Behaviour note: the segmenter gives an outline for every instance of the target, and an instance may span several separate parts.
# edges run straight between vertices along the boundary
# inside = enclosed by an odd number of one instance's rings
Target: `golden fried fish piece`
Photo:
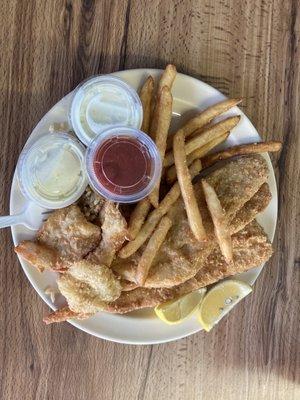
[[[140,287],[130,291],[126,291],[122,292],[120,297],[116,301],[106,304],[105,311],[112,313],[119,313],[121,314],[130,312],[142,308],[153,307],[166,301],[183,295],[197,289],[199,285],[195,279],[191,279],[178,286],[171,288],[150,288]]]
[[[173,224],[154,261],[144,286],[153,288],[164,287],[172,287],[180,284],[193,277],[204,264],[208,256],[217,244],[215,238],[213,224],[205,200],[200,181],[194,187],[197,200],[208,240],[204,242],[200,242],[195,239],[190,229],[182,199],[178,200],[169,210],[168,215]],[[213,186],[232,226],[234,232],[244,227],[256,214],[256,210],[262,211],[269,201],[268,190],[265,186],[257,197],[253,197],[267,180],[268,176],[268,169],[265,160],[260,156],[253,155],[231,161],[224,166],[207,177],[207,181]],[[136,268],[144,246],[137,253],[125,260],[116,259],[112,267],[122,278],[131,281],[135,280]],[[246,203],[246,210],[237,215]],[[236,213],[238,218],[235,222],[231,222]],[[258,199],[263,201],[259,204]]]
[[[238,232],[240,230],[246,225],[250,223],[253,219],[267,207],[271,200],[272,196],[268,184],[264,183],[249,201],[245,203],[243,207],[236,213],[231,223],[230,229],[232,233]]]
[[[70,264],[83,258],[99,244],[101,237],[101,228],[89,222],[88,222],[76,204],[62,209],[54,211],[43,225],[37,235],[37,241],[24,241],[14,248],[16,252],[32,265],[36,267],[41,271],[45,269],[51,269],[55,271],[64,272]]]
[[[86,260],[83,260],[71,265],[67,273],[60,275],[57,281],[58,287],[62,295],[66,298],[69,308],[73,311],[86,314],[92,314],[105,308],[105,303],[116,300],[121,295],[121,285],[118,279],[116,278],[111,269],[103,265],[94,264]]]
[[[122,292],[121,296],[115,301],[107,304],[105,311],[113,313],[125,313],[147,307],[154,307],[162,303],[218,281],[228,276],[243,272],[260,265],[268,260],[272,254],[272,247],[267,238],[263,230],[256,221],[253,221],[242,230],[232,236],[234,262],[228,265],[217,246],[213,250],[196,276],[178,286],[171,288],[139,288],[126,292]]]
[[[37,234],[37,240],[41,243],[56,249],[61,257],[73,261],[79,260],[85,256],[99,244],[101,237],[101,229],[97,226],[87,221],[77,205],[71,205],[71,206],[58,210],[52,213]]]
[[[198,287],[203,287],[211,284],[229,276],[244,272],[251,268],[259,266],[270,258],[273,252],[272,246],[269,241],[262,227],[254,220],[243,229],[237,233],[232,237],[233,245],[234,263],[227,264],[218,247],[215,247],[203,266],[195,276],[195,278],[200,286]]]
[[[50,269],[61,272],[65,271],[64,264],[56,250],[38,242],[26,241],[22,241],[19,245],[15,247],[15,252],[24,259],[32,265],[36,267],[41,273],[46,269]]]
[[[227,163],[221,168],[215,171],[207,177],[207,182],[214,188],[223,207],[230,221],[239,209],[240,210],[245,203],[252,198],[252,197],[267,180],[269,173],[267,164],[264,158],[260,155],[256,154],[257,155],[244,156]]]
[[[88,257],[89,260],[97,263],[107,265],[105,266],[110,266],[114,259],[117,252],[121,247],[126,239],[127,231],[127,223],[125,219],[121,213],[117,205],[110,201],[106,201],[100,212],[100,216],[102,231],[102,239],[99,245]]]

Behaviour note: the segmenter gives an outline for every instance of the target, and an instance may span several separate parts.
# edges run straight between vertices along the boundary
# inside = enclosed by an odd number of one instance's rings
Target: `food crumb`
[[[53,303],[55,302],[55,298],[58,293],[59,295],[59,293],[58,289],[57,289],[52,286],[47,286],[45,289],[45,294],[48,295]]]

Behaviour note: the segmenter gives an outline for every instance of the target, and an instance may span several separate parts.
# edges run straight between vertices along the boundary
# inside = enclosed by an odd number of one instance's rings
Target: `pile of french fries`
[[[233,147],[213,154],[209,153],[218,145],[226,140],[232,130],[240,121],[240,115],[225,118],[217,123],[213,123],[214,118],[219,116],[240,103],[241,99],[228,99],[211,106],[191,119],[173,135],[169,137],[169,132],[172,115],[172,86],[176,77],[176,69],[174,65],[167,65],[156,86],[152,76],[148,77],[141,89],[140,96],[143,107],[144,117],[141,129],[155,141],[162,160],[163,168],[162,175],[148,198],[144,199],[137,204],[131,215],[128,228],[128,241],[118,254],[120,258],[127,258],[131,256],[145,244],[137,269],[136,280],[136,286],[143,286],[145,282],[154,259],[166,237],[172,223],[168,216],[168,212],[173,204],[182,196],[191,230],[196,240],[203,241],[207,239],[192,183],[193,178],[198,175],[202,168],[206,168],[221,160],[240,155],[277,151],[281,149],[281,142],[270,142],[252,143]],[[233,261],[231,238],[228,223],[223,209],[214,189],[207,181],[203,179],[202,186],[208,209],[214,225],[215,235],[225,260],[229,263]],[[169,189],[164,197],[160,199],[161,186],[168,184]]]

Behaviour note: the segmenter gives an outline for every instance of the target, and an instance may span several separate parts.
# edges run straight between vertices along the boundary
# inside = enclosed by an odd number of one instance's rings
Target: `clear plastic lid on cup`
[[[141,127],[143,115],[142,105],[138,95],[135,90],[122,80],[114,76],[108,75],[102,75],[93,77],[85,81],[76,88],[72,102],[70,112],[70,122],[76,135],[87,147],[95,137],[106,129],[121,125],[138,129]]]
[[[150,137],[138,130],[120,126],[107,130],[93,140],[87,150],[86,157],[86,168],[89,181],[91,186],[101,195],[109,200],[121,203],[130,203],[137,202],[150,194],[159,178],[161,173],[162,163],[157,147]]]
[[[77,201],[84,191],[88,183],[85,168],[85,148],[77,139],[67,133],[57,132],[58,133],[46,134],[24,148],[19,159],[17,168],[19,181],[21,189],[25,197],[44,208],[53,209],[63,208]]]

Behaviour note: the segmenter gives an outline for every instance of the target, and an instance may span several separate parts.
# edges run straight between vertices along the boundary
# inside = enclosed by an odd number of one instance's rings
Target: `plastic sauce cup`
[[[88,182],[85,170],[85,148],[77,139],[66,133],[57,132],[51,134],[47,133],[32,143],[28,144],[23,150],[18,161],[17,171],[21,190],[25,197],[44,208],[53,209],[63,208],[77,201],[86,188]]]
[[[120,126],[105,131],[93,140],[87,150],[86,157],[86,168],[88,177],[90,184],[99,194],[112,201],[123,203],[130,203],[137,202],[151,193],[161,173],[162,168],[162,164],[158,150],[151,138],[139,130]]]
[[[136,91],[121,79],[110,75],[103,75],[90,78],[82,83],[75,89],[75,93],[71,105],[69,120],[77,136],[84,144],[88,146],[94,138],[105,130],[120,125],[139,129],[142,123],[143,113],[141,102]]]

